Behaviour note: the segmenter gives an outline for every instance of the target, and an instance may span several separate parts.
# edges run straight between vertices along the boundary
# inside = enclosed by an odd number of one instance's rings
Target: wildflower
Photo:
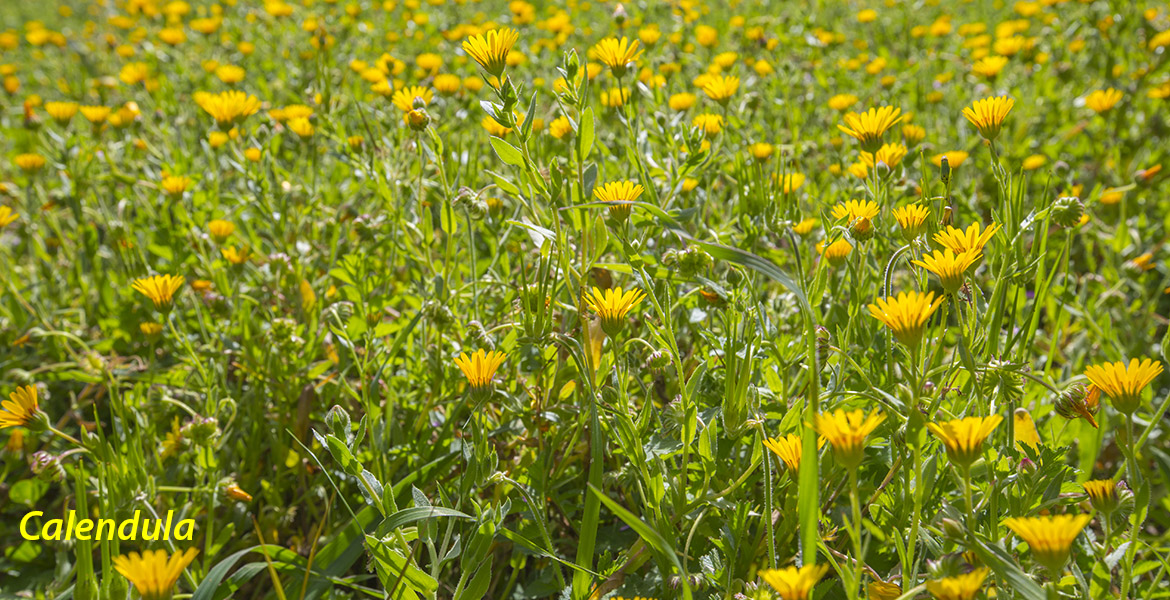
[[[20,216],[15,212],[9,207],[4,205],[0,205],[0,228],[5,227],[15,221]]]
[[[707,96],[721,105],[726,105],[737,90],[740,82],[738,77],[717,75],[706,82],[702,89]]]
[[[776,180],[781,192],[785,194],[789,194],[802,187],[806,179],[805,175],[801,173],[788,173],[776,176]]]
[[[173,198],[181,197],[185,191],[189,188],[191,181],[189,177],[168,175],[162,179],[159,185],[162,190],[169,196]]]
[[[630,181],[616,181],[607,183],[600,187],[594,189],[594,195],[600,201],[609,205],[609,216],[617,222],[624,222],[629,216],[633,207],[628,203],[636,201],[644,191],[643,186]]]
[[[1084,373],[1092,384],[1098,388],[1111,399],[1114,406],[1121,414],[1130,415],[1141,405],[1140,393],[1163,371],[1162,364],[1148,358],[1143,360],[1131,359],[1127,367],[1122,361],[1089,366]]]
[[[612,37],[602,40],[592,48],[592,53],[597,60],[609,67],[615,77],[621,78],[632,65],[636,69],[638,59],[642,53],[637,40],[630,42],[625,36],[620,39]]]
[[[876,153],[872,153],[863,151],[860,154],[861,162],[865,164],[868,168],[874,168],[878,164],[884,164],[887,168],[891,169],[898,166],[907,153],[907,148],[903,144],[897,143],[886,143],[879,148]]]
[[[700,130],[709,138],[716,136],[722,131],[723,123],[723,117],[720,115],[705,113],[696,116],[692,121],[692,125]]]
[[[805,236],[812,232],[813,228],[817,225],[818,220],[814,218],[807,218],[809,219],[804,219],[792,226],[792,231],[798,235]]]
[[[937,600],[973,600],[978,595],[989,572],[989,568],[981,568],[965,574],[936,580],[930,580],[926,582],[927,591]]]
[[[246,262],[250,256],[250,251],[246,248],[238,249],[233,246],[229,246],[221,249],[221,255],[233,265],[240,265]]]
[[[925,327],[931,316],[945,300],[945,296],[940,296],[935,300],[933,292],[924,294],[913,292],[904,292],[884,299],[878,298],[875,304],[867,305],[871,315],[887,326],[897,340],[909,347],[914,348],[920,343]]]
[[[937,250],[932,254],[924,256],[922,260],[914,260],[913,264],[924,268],[938,276],[946,293],[954,295],[963,284],[965,273],[969,267],[982,257],[982,253],[978,251],[968,251],[957,254],[949,249],[944,250]]]
[[[844,264],[845,260],[851,252],[853,247],[848,241],[841,239],[836,241],[823,248],[823,255],[832,267],[838,267]]]
[[[18,387],[15,392],[9,393],[9,400],[0,402],[3,410],[0,410],[0,429],[21,426],[32,426],[36,429],[38,425],[48,425],[47,419],[42,419],[43,415],[39,408],[37,387],[31,385]]]
[[[518,32],[510,28],[503,28],[489,31],[484,34],[471,36],[462,43],[463,49],[489,74],[498,78],[502,75],[507,66],[508,55],[519,36]]]
[[[1003,523],[1027,543],[1036,562],[1048,568],[1054,577],[1060,572],[1069,556],[1072,544],[1083,529],[1091,519],[1091,515],[1070,515],[1066,514],[1042,517],[1012,518],[1005,519]]]
[[[195,102],[214,119],[221,129],[226,129],[240,122],[245,118],[259,111],[261,103],[256,97],[237,90],[230,90],[217,94],[200,93],[195,95]]]
[[[977,128],[981,136],[990,141],[994,141],[1000,133],[1002,125],[1008,114],[1014,106],[1014,100],[1006,96],[991,97],[976,101],[970,107],[964,108],[962,112],[968,121]]]
[[[592,295],[585,294],[585,301],[590,308],[596,312],[601,321],[601,325],[606,334],[612,337],[620,333],[624,325],[624,320],[629,311],[638,305],[645,297],[645,293],[640,290],[630,290],[624,293],[620,287],[608,289],[603,293],[599,288],[593,286]]]
[[[763,445],[774,453],[783,461],[790,471],[794,473],[799,471],[800,462],[802,457],[802,439],[799,435],[789,434],[779,438],[769,438],[763,441]],[[818,437],[818,448],[822,447],[826,441],[824,437]]]
[[[833,448],[834,454],[840,462],[850,470],[857,469],[864,457],[866,439],[886,418],[876,410],[867,415],[860,409],[849,412],[839,409],[834,412],[817,414],[813,425],[817,432],[826,438]]]
[[[80,106],[79,109],[83,116],[89,122],[94,125],[98,125],[106,121],[111,111],[110,107],[100,106]]]
[[[845,221],[851,228],[852,233],[861,239],[866,239],[872,236],[871,221],[880,213],[880,208],[876,202],[869,200],[861,200],[852,199],[834,206],[831,214],[836,219]],[[859,231],[862,235],[857,235]]]
[[[469,356],[465,353],[461,353],[454,361],[466,378],[473,393],[481,393],[487,390],[495,373],[506,357],[505,353],[498,351],[486,352],[481,349]]]
[[[190,548],[185,551],[168,556],[164,550],[147,551],[140,555],[132,552],[128,555],[117,556],[114,560],[115,568],[133,585],[143,600],[168,600],[171,596],[176,582],[184,570],[194,559],[198,553],[198,549]]]
[[[572,124],[568,117],[561,115],[549,124],[549,133],[557,139],[573,138],[574,132]]]
[[[244,153],[245,158],[251,162],[259,162],[262,157],[262,152],[260,148],[253,147],[245,150]]]
[[[936,166],[941,167],[944,159],[946,160],[950,168],[957,168],[969,157],[969,153],[965,151],[952,151],[934,155],[931,159],[931,162]]]
[[[613,87],[608,90],[602,90],[600,93],[600,101],[602,105],[608,108],[617,108],[623,106],[630,97],[630,92],[628,88]]]
[[[859,101],[857,96],[850,94],[839,94],[832,97],[828,100],[828,106],[832,109],[838,111],[845,111]]]
[[[24,153],[16,156],[13,160],[14,165],[25,172],[30,174],[38,172],[46,163],[46,159],[41,155],[33,153]]]
[[[139,329],[141,333],[149,338],[153,338],[158,336],[162,333],[163,327],[162,323],[150,322],[139,323]]]
[[[238,83],[245,78],[246,72],[244,68],[234,65],[220,65],[215,70],[216,77],[226,84],[231,85]]]
[[[447,74],[441,74],[435,76],[432,81],[432,85],[440,94],[449,95],[458,92],[462,84],[462,80],[457,75]]]
[[[1034,154],[1025,158],[1021,165],[1024,170],[1034,170],[1038,169],[1047,163],[1047,157],[1042,154]]]
[[[907,145],[913,146],[922,141],[925,137],[925,128],[918,125],[909,124],[902,127],[902,133],[903,139]]]
[[[1094,416],[1099,407],[1100,389],[1091,385],[1087,388],[1082,385],[1077,385],[1060,393],[1055,403],[1055,409],[1058,414],[1067,419],[1085,418],[1094,428],[1099,428]]]
[[[415,105],[421,100],[422,108],[430,104],[433,99],[433,92],[428,88],[417,86],[408,86],[394,92],[391,101],[398,109],[405,113],[420,107]]]
[[[179,290],[185,280],[184,276],[162,275],[156,275],[138,279],[133,282],[131,287],[151,300],[155,307],[162,312],[168,312],[172,307],[174,293]]]
[[[808,600],[815,585],[828,572],[828,565],[806,565],[800,568],[792,567],[781,569],[769,569],[760,571],[758,575],[780,595],[781,600]]]
[[[230,499],[246,503],[251,502],[254,497],[245,491],[236,483],[232,483],[224,488],[225,495]]]
[[[1110,111],[1122,99],[1123,95],[1121,91],[1114,88],[1109,88],[1105,90],[1096,90],[1088,94],[1084,99],[1085,105],[1094,111],[1095,113],[1100,114]]]
[[[1030,413],[1026,408],[1021,407],[1014,410],[1013,417],[1014,426],[1013,429],[1013,439],[1016,449],[1023,454],[1026,454],[1025,450],[1025,446],[1029,447],[1034,451],[1038,451],[1038,447],[1041,442],[1039,432]]]
[[[902,596],[902,590],[900,586],[894,583],[875,581],[868,584],[867,589],[868,595],[871,600],[896,600]]]
[[[757,161],[764,162],[770,159],[774,151],[774,147],[772,144],[762,143],[754,143],[749,146],[749,151]]]
[[[63,126],[67,125],[73,117],[78,111],[79,105],[73,102],[47,102],[44,106],[46,113],[60,125]]]
[[[668,100],[668,106],[675,111],[683,111],[692,107],[696,101],[697,97],[693,94],[684,92],[671,95]]]
[[[927,427],[943,442],[949,459],[955,464],[966,470],[982,455],[982,445],[991,432],[1002,422],[1003,418],[997,414],[986,417],[979,417],[975,416],[952,420],[942,423],[927,423]]]
[[[229,236],[233,233],[235,228],[234,224],[228,221],[219,219],[213,219],[207,223],[207,232],[215,242],[221,244],[226,241]]]
[[[925,227],[926,221],[930,214],[930,210],[925,206],[918,204],[913,204],[894,209],[892,213],[901,230],[904,239],[908,242],[918,237],[923,231]]]
[[[948,225],[946,230],[938,232],[934,235],[934,241],[943,247],[952,251],[957,254],[970,251],[982,251],[987,243],[1000,228],[998,224],[993,223],[980,233],[980,224],[976,222],[970,225],[965,231]]]
[[[870,108],[866,113],[846,113],[843,118],[846,124],[837,126],[842,132],[856,139],[861,143],[862,149],[868,152],[876,152],[881,146],[883,134],[903,118],[899,108],[885,106],[880,108]]]

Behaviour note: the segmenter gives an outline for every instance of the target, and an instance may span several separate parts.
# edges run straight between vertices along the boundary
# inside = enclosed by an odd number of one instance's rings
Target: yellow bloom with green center
[[[814,429],[828,440],[833,448],[834,454],[841,463],[851,470],[855,470],[863,460],[864,456],[866,438],[884,421],[885,417],[875,410],[867,416],[860,408],[849,412],[839,409],[831,413],[821,413],[815,416]]]
[[[962,252],[956,255],[951,249],[937,250],[932,254],[924,255],[923,260],[913,260],[912,264],[923,267],[938,277],[946,293],[953,294],[957,292],[963,284],[966,271],[973,264],[982,257],[982,253],[977,251]]]
[[[19,215],[8,206],[0,205],[0,228],[6,227],[17,219]]]
[[[619,181],[609,182],[594,190],[594,196],[600,201],[607,204],[611,218],[619,222],[626,220],[629,216],[632,210],[631,202],[636,201],[644,191],[643,185],[628,181]]]
[[[27,425],[31,423],[39,412],[38,394],[35,386],[27,385],[18,388],[15,392],[10,393],[9,400],[0,402],[3,410],[0,410],[0,429]]]
[[[185,176],[180,176],[168,175],[161,180],[160,187],[168,196],[175,197],[180,197],[190,187],[191,179]]]
[[[944,444],[949,460],[966,471],[982,454],[984,442],[991,433],[1004,419],[998,415],[992,415],[987,417],[980,417],[976,416],[956,419],[941,423],[927,423],[928,429]]]
[[[969,107],[963,109],[962,113],[967,120],[978,129],[980,135],[989,141],[994,141],[1001,132],[1002,125],[1014,105],[1014,100],[1006,96],[991,97],[976,101]]]
[[[214,119],[221,128],[226,128],[238,123],[247,117],[259,111],[261,103],[256,97],[237,90],[230,90],[218,94],[202,93],[195,95],[194,99],[197,104]]]
[[[1114,108],[1124,95],[1121,91],[1114,88],[1110,88],[1103,90],[1095,90],[1086,96],[1084,101],[1086,106],[1095,112],[1099,114],[1107,112]]]
[[[981,224],[977,222],[972,224],[965,230],[951,226],[947,226],[946,230],[937,232],[933,237],[934,241],[944,248],[949,249],[957,254],[970,251],[981,251],[990,240],[1001,228],[998,224],[993,223],[981,232]]]
[[[430,88],[419,86],[407,86],[394,92],[391,98],[393,105],[404,113],[406,113],[416,108],[415,104],[420,101],[423,106],[428,105],[433,101],[433,93]]]
[[[777,592],[782,600],[808,600],[814,587],[829,569],[828,565],[807,565],[799,568],[795,567],[761,570],[758,575]]]
[[[887,326],[898,341],[911,348],[917,347],[921,340],[927,323],[932,315],[945,300],[945,296],[939,296],[936,300],[933,292],[921,293],[912,291],[900,293],[896,296],[876,299],[874,304],[868,304],[869,313]]]
[[[894,209],[892,213],[901,230],[903,237],[906,241],[910,241],[920,236],[925,228],[926,222],[930,214],[930,209],[920,204],[912,204],[900,208]]]
[[[232,234],[235,228],[234,224],[228,221],[220,219],[213,219],[207,223],[207,232],[216,242],[221,244],[227,240]]]
[[[461,353],[454,361],[466,378],[472,391],[477,393],[487,390],[496,372],[506,357],[505,353],[498,351],[486,352],[481,348],[469,357],[466,353]]]
[[[622,77],[632,65],[636,68],[638,60],[642,53],[637,40],[631,41],[623,36],[620,40],[615,37],[603,39],[592,48],[591,53],[596,60],[609,67],[616,77]]]
[[[1085,370],[1085,374],[1092,384],[1109,397],[1117,411],[1129,416],[1141,406],[1141,393],[1163,370],[1161,363],[1148,358],[1143,360],[1131,359],[1128,366],[1121,361],[1090,366]]]
[[[518,32],[510,28],[502,28],[489,31],[484,34],[471,36],[462,43],[462,48],[489,74],[497,78],[501,76],[506,68],[508,55],[519,36]]]
[[[882,146],[882,135],[902,119],[900,108],[885,106],[880,108],[871,108],[863,113],[846,113],[843,118],[846,123],[837,125],[842,132],[858,140],[865,152],[876,152]]]
[[[168,556],[164,550],[147,551],[141,554],[132,552],[128,555],[119,556],[114,559],[114,566],[134,587],[144,600],[170,600],[175,584],[184,570],[194,559],[198,553],[198,549],[190,548],[185,551]]]
[[[603,291],[594,286],[591,294],[586,294],[584,299],[588,306],[597,314],[601,321],[602,329],[612,337],[621,332],[626,315],[645,298],[645,293],[637,289],[630,290],[623,293],[622,287],[613,288]]]
[[[836,205],[831,212],[834,218],[843,221],[849,226],[851,234],[857,239],[863,241],[872,237],[874,233],[872,221],[880,212],[880,207],[876,202],[869,200],[860,201],[852,199]]]
[[[1117,493],[1117,487],[1115,483],[1111,478],[1106,480],[1092,480],[1084,482],[1082,485],[1094,509],[1109,514],[1115,511],[1119,505],[1119,499]]]
[[[937,600],[972,600],[976,597],[983,587],[984,582],[989,572],[988,568],[980,568],[969,573],[953,577],[927,581],[926,586],[929,593]]]
[[[149,277],[137,279],[133,282],[131,287],[151,300],[156,309],[165,312],[172,308],[174,295],[185,282],[184,276],[162,275],[155,275]]]
[[[1005,519],[1003,523],[1027,543],[1036,562],[1046,567],[1055,577],[1061,571],[1069,556],[1073,542],[1091,519],[1090,515],[1066,515]]]
[[[730,99],[738,89],[740,82],[739,77],[731,76],[716,75],[708,79],[703,86],[702,89],[707,96],[721,105],[726,105]]]
[[[802,443],[802,439],[799,435],[789,434],[779,438],[768,438],[763,441],[763,445],[777,455],[793,473],[798,472],[803,452]],[[826,441],[824,437],[818,437],[818,448],[822,448]]]
[[[860,156],[861,162],[869,168],[874,168],[877,163],[882,163],[891,169],[898,166],[908,151],[906,146],[900,143],[886,143],[879,148],[876,153],[861,151]]]

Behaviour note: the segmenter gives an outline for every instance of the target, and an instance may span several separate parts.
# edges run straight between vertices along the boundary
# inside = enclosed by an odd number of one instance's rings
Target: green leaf
[[[1016,593],[1010,597],[1025,600],[1046,600],[1045,591],[1017,566],[1011,558],[1003,549],[977,540],[973,548],[980,560],[994,572],[996,576],[1010,584]]]
[[[521,191],[517,186],[503,176],[490,170],[485,170],[488,175],[491,176],[497,186],[498,187],[505,192],[517,196],[521,196]]]
[[[447,517],[471,519],[471,516],[453,509],[433,506],[422,506],[403,509],[389,516],[379,526],[377,530],[377,536],[384,536],[396,529],[417,521],[430,518]]]
[[[683,571],[676,552],[667,540],[657,531],[644,522],[635,515],[604,494],[592,484],[588,484],[590,491],[612,512],[636,532],[657,556],[665,562],[670,563],[681,575]],[[684,585],[682,589],[684,598],[688,599],[692,597],[689,586]]]
[[[595,135],[594,113],[592,107],[588,107],[581,116],[581,122],[579,128],[581,161],[588,158],[593,146]]]
[[[514,166],[523,166],[524,160],[521,151],[503,139],[494,136],[490,136],[489,140],[493,148],[500,159],[507,164]]]
[[[262,545],[256,545],[232,554],[212,567],[193,594],[190,600],[212,600],[221,583],[231,569],[244,555],[261,550]],[[272,545],[267,545],[266,550],[274,553],[286,550],[280,546]]]

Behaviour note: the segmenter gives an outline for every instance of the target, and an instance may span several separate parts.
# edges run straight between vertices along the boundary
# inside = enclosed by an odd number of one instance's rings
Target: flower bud
[[[32,472],[44,481],[53,482],[64,480],[65,472],[58,457],[46,451],[38,451],[32,455],[31,459],[30,468]]]
[[[1075,197],[1069,196],[1058,198],[1053,205],[1052,210],[1052,216],[1053,220],[1057,225],[1067,228],[1078,224],[1084,212],[1084,205],[1081,200]]]
[[[941,159],[940,170],[940,179],[944,185],[949,185],[952,173],[948,158],[944,155]]]

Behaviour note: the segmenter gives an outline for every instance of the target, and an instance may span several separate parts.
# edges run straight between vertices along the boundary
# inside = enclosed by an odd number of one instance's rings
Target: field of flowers
[[[537,599],[1020,600],[1170,598],[1170,423],[1167,419],[1170,207],[1170,7],[1164,3],[1061,0],[714,2],[699,0],[543,3],[458,0],[4,0],[0,19],[0,596],[41,599]],[[140,523],[137,535],[86,536],[73,522]]]

